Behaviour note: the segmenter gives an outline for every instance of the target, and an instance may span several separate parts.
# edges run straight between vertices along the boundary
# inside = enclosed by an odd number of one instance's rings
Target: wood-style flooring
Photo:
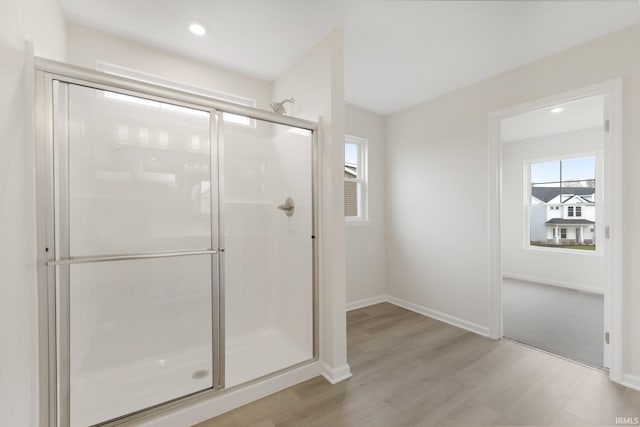
[[[345,426],[358,427],[509,425],[616,425],[616,417],[640,417],[640,393],[612,383],[604,373],[506,340],[494,341],[384,302],[347,313],[348,333],[348,360],[354,377],[333,386],[321,377],[310,380],[197,425],[201,427]]]

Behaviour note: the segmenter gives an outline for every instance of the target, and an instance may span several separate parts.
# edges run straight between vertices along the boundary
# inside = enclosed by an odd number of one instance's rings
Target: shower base
[[[265,329],[228,340],[226,346],[226,372],[225,384],[227,388],[235,386],[269,374],[310,359],[313,357],[311,340],[305,348],[294,342],[282,332],[276,329]]]
[[[202,346],[138,361],[124,366],[116,366],[110,369],[94,373],[81,373],[82,380],[75,382],[72,387],[71,402],[71,426],[83,426],[96,424],[212,387],[211,354],[210,347]],[[282,331],[274,329],[265,329],[228,340],[226,348],[225,388],[229,388],[253,380],[312,358],[311,342],[306,350],[293,343]]]
[[[212,387],[212,367],[210,346],[202,346],[182,351],[159,355],[155,357],[141,360],[125,365],[116,366],[93,373],[80,373],[81,379],[71,385],[71,426],[84,426],[96,424]]]

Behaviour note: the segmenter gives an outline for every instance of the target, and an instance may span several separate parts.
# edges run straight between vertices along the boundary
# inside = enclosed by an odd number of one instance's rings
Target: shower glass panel
[[[70,299],[71,315],[70,340],[71,344],[70,385],[71,426],[89,426],[170,400],[212,387],[211,306],[211,255],[181,257],[74,265],[70,266],[71,290]]]
[[[225,254],[225,381],[226,387],[231,387],[311,359],[313,355],[313,348],[312,187],[312,135],[310,131],[256,120],[256,127],[242,127],[224,123],[222,207]]]
[[[209,248],[211,243],[210,186],[210,118],[207,112],[122,94],[69,84],[69,122],[70,238],[70,256],[78,256],[165,251]]]
[[[206,389],[214,387],[213,315],[218,273],[218,254],[192,254],[197,251],[217,248],[217,193],[211,196],[211,190],[217,188],[217,181],[212,184],[211,119],[209,112],[79,85],[59,83],[56,87],[54,116],[56,131],[54,146],[57,256],[74,262],[56,266],[59,322],[59,372],[63,382],[68,369],[69,400],[61,412],[71,426],[93,425]],[[135,259],[102,262],[105,257],[131,257]],[[167,257],[155,258],[161,252]]]

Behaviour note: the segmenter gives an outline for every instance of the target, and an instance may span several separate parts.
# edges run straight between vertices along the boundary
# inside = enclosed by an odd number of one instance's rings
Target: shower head
[[[274,112],[275,112],[282,115],[288,114],[284,105],[288,103],[294,104],[295,100],[294,98],[290,98],[284,100],[280,102],[274,102],[270,104],[270,105]]]

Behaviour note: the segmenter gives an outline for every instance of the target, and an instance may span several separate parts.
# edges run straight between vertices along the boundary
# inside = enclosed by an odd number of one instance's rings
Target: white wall
[[[384,169],[384,118],[376,114],[352,105],[347,105],[346,112],[346,134],[367,139],[368,144],[368,222],[364,225],[346,225],[346,303],[353,303],[387,294],[386,271],[385,212]]]
[[[189,86],[241,96],[257,100],[257,108],[268,109],[271,101],[271,83],[166,51],[147,45],[95,30],[73,23],[68,23],[68,63],[95,70],[97,62],[101,61],[144,72],[168,80],[185,84]]]
[[[604,131],[602,127],[570,132],[543,137],[502,144],[502,229],[502,266],[504,275],[536,282],[559,285],[602,293],[606,282],[604,257],[601,252],[596,254],[591,251],[562,251],[539,248],[528,248],[526,232],[527,227],[525,202],[527,189],[525,170],[528,161],[542,161],[574,155],[579,158],[588,153],[594,154],[603,151]],[[597,196],[602,200],[602,179],[597,179]],[[597,172],[601,173],[601,168],[597,167]]]
[[[341,32],[331,32],[302,58],[273,82],[273,99],[296,98],[291,115],[315,121],[322,120],[319,145],[320,159],[320,218],[318,233],[318,241],[320,256],[320,356],[324,366],[324,374],[331,381],[339,381],[351,376],[346,357],[345,232],[343,210],[344,137],[345,121],[343,45]]]
[[[388,259],[390,294],[484,327],[489,325],[489,226],[488,113],[533,100],[620,76],[623,76],[624,120],[624,225],[625,235],[623,260],[624,300],[624,372],[640,376],[640,310],[634,309],[640,305],[640,264],[634,261],[640,258],[640,229],[634,223],[640,215],[640,200],[636,195],[640,177],[640,170],[636,165],[640,160],[640,120],[640,57],[637,52],[640,41],[640,26],[634,26],[424,103],[391,116],[387,123],[387,149]]]
[[[36,275],[35,192],[35,142],[33,137],[32,70],[29,69],[31,50],[25,47],[25,39],[34,42],[34,52],[38,55],[60,60],[65,58],[65,23],[58,2],[54,0],[4,0],[2,4],[0,18],[0,146],[0,246],[0,359],[0,426],[35,426],[38,421],[38,377]]]

